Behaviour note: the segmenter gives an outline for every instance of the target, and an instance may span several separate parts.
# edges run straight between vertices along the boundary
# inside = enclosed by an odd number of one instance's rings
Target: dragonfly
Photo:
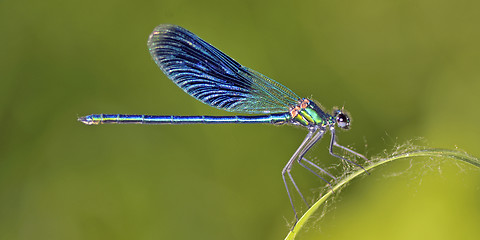
[[[333,192],[332,185],[319,172],[337,180],[334,176],[303,156],[329,131],[331,135],[329,149],[329,153],[335,157],[355,165],[368,173],[361,165],[335,153],[333,149],[337,147],[367,161],[365,156],[337,143],[335,132],[336,127],[343,129],[350,129],[350,119],[343,109],[334,108],[332,114],[328,114],[312,100],[300,97],[288,88],[274,80],[256,71],[242,65],[193,33],[177,25],[163,24],[156,27],[148,38],[148,49],[153,59],[166,76],[189,95],[208,105],[225,111],[252,115],[236,116],[186,116],[158,115],[95,114],[77,118],[81,122],[88,125],[109,124],[271,124],[278,125],[287,124],[305,127],[308,131],[307,135],[282,170],[282,177],[297,223],[299,218],[296,211],[290,190],[289,183],[293,186],[305,204],[310,207],[290,173],[295,162],[314,174],[326,183]]]

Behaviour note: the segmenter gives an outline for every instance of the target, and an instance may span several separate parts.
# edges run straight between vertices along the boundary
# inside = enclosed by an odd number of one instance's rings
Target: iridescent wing
[[[148,42],[149,51],[154,60],[163,72],[176,84],[190,95],[208,105],[228,111],[242,113],[276,113],[288,111],[289,107],[297,104],[299,97],[289,89],[277,82],[251,69],[245,67],[186,29],[173,25],[158,25],[150,36]]]

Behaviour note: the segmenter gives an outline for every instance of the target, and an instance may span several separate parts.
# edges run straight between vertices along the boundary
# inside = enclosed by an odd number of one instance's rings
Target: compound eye
[[[340,112],[337,116],[336,120],[337,124],[337,126],[343,129],[348,129],[349,127],[349,119],[345,114],[341,113]]]

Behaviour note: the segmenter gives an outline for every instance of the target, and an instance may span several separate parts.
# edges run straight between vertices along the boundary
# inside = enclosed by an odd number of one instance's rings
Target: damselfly
[[[281,84],[253,70],[241,65],[225,54],[187,30],[178,26],[165,24],[156,27],[149,37],[148,42],[148,48],[153,59],[160,68],[173,82],[187,93],[202,102],[213,107],[231,112],[264,115],[236,116],[162,116],[111,114],[96,114],[78,118],[78,120],[88,125],[107,124],[215,124],[234,123],[238,124],[251,123],[288,124],[304,126],[308,129],[308,134],[282,170],[282,176],[297,222],[298,218],[286,179],[287,176],[302,199],[309,206],[290,174],[294,161],[323,180],[332,188],[329,182],[318,173],[309,167],[313,167],[334,179],[335,177],[311,161],[303,157],[318,140],[329,130],[331,134],[329,149],[330,155],[351,163],[365,170],[362,166],[333,152],[333,146],[338,147],[363,159],[368,160],[365,156],[338,144],[335,137],[335,126],[344,129],[349,129],[350,120],[346,113],[339,109],[334,109],[331,115],[327,113],[311,100],[299,97],[293,92]]]

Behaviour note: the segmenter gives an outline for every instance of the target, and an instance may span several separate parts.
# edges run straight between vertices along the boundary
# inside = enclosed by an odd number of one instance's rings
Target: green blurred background
[[[140,1],[59,1],[4,1],[0,6],[0,239],[284,239],[294,218],[279,172],[307,133],[304,129],[285,126],[250,125],[194,126],[86,126],[75,121],[78,116],[95,113],[206,115],[221,115],[225,112],[211,108],[191,98],[164,76],[151,59],[146,46],[147,37],[156,25],[163,23],[177,24],[187,28],[243,64],[281,82],[299,95],[317,100],[329,111],[334,106],[345,106],[353,118],[352,130],[338,133],[339,142],[371,157],[393,152],[397,146],[413,140],[416,145],[464,150],[479,157],[480,49],[480,2],[463,0],[368,1],[213,1],[174,0]],[[476,239],[480,236],[480,171],[464,164],[424,159],[410,166],[410,161],[394,163],[380,169],[345,189],[330,203],[324,217],[311,226],[299,239]],[[294,175],[310,202],[316,200],[322,183],[306,170],[295,166]],[[328,155],[326,138],[307,155],[325,167],[339,162]],[[304,212],[305,206],[296,198],[297,207]]]

